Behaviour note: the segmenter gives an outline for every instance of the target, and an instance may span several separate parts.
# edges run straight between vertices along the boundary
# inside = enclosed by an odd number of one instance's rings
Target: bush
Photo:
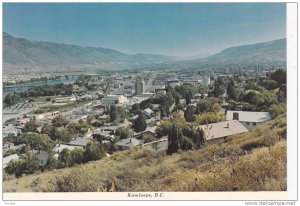
[[[198,124],[203,125],[203,124],[207,124],[216,123],[224,120],[224,118],[225,118],[223,114],[213,113],[214,112],[210,112],[200,115],[196,116],[195,122]]]
[[[50,180],[50,184],[48,186],[41,188],[43,192],[96,192],[98,187],[99,187],[98,183],[93,180],[92,176],[88,175],[84,169],[80,168],[72,168],[72,170],[68,169],[61,174],[56,176]]]
[[[286,106],[283,104],[274,104],[270,107],[269,111],[272,119],[273,119],[280,115],[281,114],[287,113],[286,112]]]

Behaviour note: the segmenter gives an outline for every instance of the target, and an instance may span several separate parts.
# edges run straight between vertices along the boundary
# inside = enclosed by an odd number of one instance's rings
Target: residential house
[[[149,108],[147,108],[143,110],[144,115],[148,116],[146,117],[151,117],[151,115],[155,112]]]
[[[84,148],[85,149],[88,143],[93,142],[89,139],[88,139],[77,137],[76,139],[76,137],[73,139],[68,143],[66,144],[68,145],[75,146],[79,146]]]
[[[39,166],[45,166],[47,163],[49,156],[48,152],[41,150],[39,150],[35,152],[37,158],[39,162]]]
[[[127,139],[123,139],[119,141],[114,145],[117,145],[120,149],[124,150],[134,147],[142,145],[143,141],[141,140],[140,140],[133,138],[129,138]]]
[[[8,142],[9,141],[5,142],[3,146],[3,150],[6,151],[13,148],[14,147],[14,143]]]
[[[21,130],[11,125],[8,126],[3,128],[2,133],[3,138],[4,138],[11,134],[16,137],[17,135],[22,133]]]
[[[51,150],[55,153],[54,158],[58,158],[60,153],[63,152],[61,151],[65,149],[72,150],[73,150],[77,148],[81,148],[81,149],[84,147],[80,146],[75,146],[63,144],[56,144],[54,148]]]
[[[24,125],[28,122],[32,121],[29,119],[31,118],[23,118],[18,120],[17,120],[15,125],[17,126]]]
[[[12,154],[14,155],[10,155],[8,156],[3,158],[2,163],[3,161],[3,168],[6,168],[10,161],[14,161],[19,159],[19,156],[16,154]]]
[[[204,138],[207,144],[217,144],[222,142],[227,139],[226,138],[230,136],[245,133],[250,131],[247,128],[243,126],[243,124],[236,120],[229,120],[231,121],[226,121],[215,123],[204,125],[200,125],[199,128],[203,130],[204,134]]]
[[[271,120],[271,118],[269,112],[264,112],[246,111],[227,111],[226,116],[226,120],[237,120],[243,124],[249,131],[251,131],[257,128],[261,125]]]
[[[105,126],[100,128],[104,131],[109,131],[112,133],[110,134],[115,134],[115,132],[118,128],[119,127],[123,125],[120,125],[116,126],[110,125],[106,124],[108,125],[105,124]]]
[[[156,125],[156,121],[157,121],[155,117],[153,117],[149,119],[146,119],[146,123],[148,127],[154,127]]]
[[[98,129],[94,130],[93,134],[98,135],[99,135],[105,140],[113,140],[115,138],[114,135],[110,134],[113,132],[109,131],[106,131],[102,129]]]

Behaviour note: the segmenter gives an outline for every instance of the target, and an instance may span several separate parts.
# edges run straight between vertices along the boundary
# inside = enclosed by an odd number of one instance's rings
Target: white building
[[[75,96],[71,96],[69,97],[63,97],[55,98],[54,101],[56,103],[67,103],[76,101],[76,97]]]
[[[202,85],[205,86],[209,86],[210,84],[210,74],[207,75],[203,76],[202,77]]]
[[[262,112],[244,111],[227,111],[226,116],[226,120],[237,120],[243,124],[247,129],[251,131],[257,128],[261,125],[270,120],[271,118],[269,112]]]
[[[142,77],[137,77],[135,85],[135,93],[138,94],[145,93],[146,89],[146,86],[144,81]]]
[[[143,110],[143,112],[145,115],[150,117],[153,113],[154,111],[149,108],[147,108]]]
[[[262,73],[262,69],[260,65],[258,63],[255,69],[255,72],[257,76],[260,76]]]
[[[6,168],[10,161],[14,161],[19,159],[19,156],[16,154],[14,154],[3,158],[3,162],[2,160],[3,164],[3,168]]]
[[[121,105],[126,103],[128,101],[127,97],[126,97],[123,95],[107,95],[107,96],[101,99],[102,106],[103,105],[107,106],[117,104],[121,104]]]

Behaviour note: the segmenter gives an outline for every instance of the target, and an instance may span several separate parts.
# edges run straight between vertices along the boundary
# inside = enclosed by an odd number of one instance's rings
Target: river
[[[75,82],[78,77],[79,76],[69,76],[69,78],[53,80],[42,81],[25,83],[26,84],[19,84],[15,85],[7,86],[3,88],[3,94],[6,95],[11,93],[18,92],[16,93],[24,92],[31,88],[36,87],[47,85],[54,85],[64,83],[71,83]]]

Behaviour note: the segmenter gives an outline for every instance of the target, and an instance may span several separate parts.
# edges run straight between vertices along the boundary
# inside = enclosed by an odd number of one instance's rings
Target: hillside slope
[[[182,152],[168,156],[144,149],[133,149],[126,151],[116,153],[111,156],[95,162],[70,168],[46,172],[39,174],[25,176],[18,179],[6,176],[4,178],[4,192],[72,192],[105,191],[111,189],[114,191],[284,191],[287,189],[286,120],[286,116],[282,116],[252,132],[230,138],[227,142],[219,145],[211,145],[199,150],[187,152]]]
[[[277,40],[255,44],[236,46],[237,47],[232,47],[225,49],[220,52],[205,58],[191,60],[181,61],[173,64],[183,66],[193,66],[211,64],[275,64],[284,65],[286,62],[286,39],[281,39]]]
[[[88,69],[121,69],[141,66],[146,64],[159,63],[167,61],[172,61],[174,57],[170,57],[161,55],[147,54],[141,54],[129,55],[115,50],[98,47],[83,47],[75,45],[37,41],[32,41],[21,38],[16,38],[7,33],[3,32],[3,54],[4,72],[12,72],[11,69],[17,70],[14,72],[22,72],[25,68],[36,72],[50,69],[67,71],[87,68]]]

